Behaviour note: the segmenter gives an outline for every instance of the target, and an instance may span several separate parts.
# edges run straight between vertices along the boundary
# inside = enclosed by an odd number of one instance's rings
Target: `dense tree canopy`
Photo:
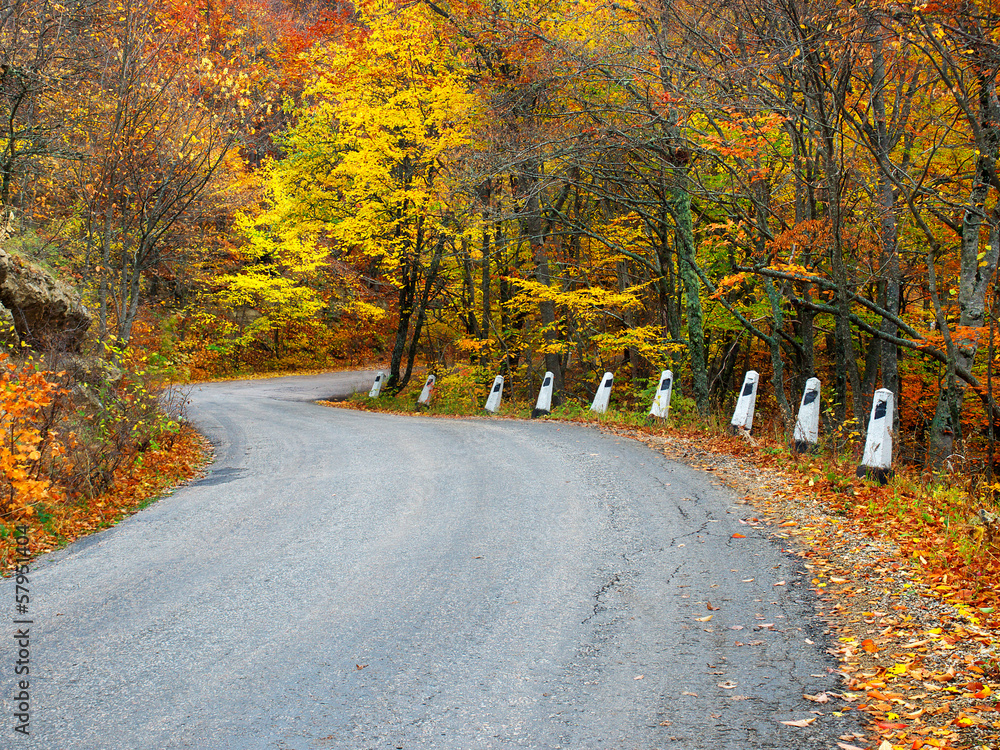
[[[390,388],[403,388],[421,356],[431,365],[468,361],[530,387],[549,369],[564,397],[584,395],[607,368],[628,376],[637,391],[662,368],[674,369],[692,408],[704,412],[752,367],[762,372],[787,429],[805,379],[818,375],[827,387],[827,428],[844,436],[863,420],[876,387],[898,393],[900,430],[911,459],[941,462],[962,442],[983,445],[1000,417],[993,386],[1000,197],[1000,8],[991,2],[905,4],[740,0],[734,2],[603,0],[482,6],[466,0],[230,3],[17,0],[0,14],[0,200],[21,222],[21,249],[78,276],[100,314],[99,343],[131,341],[137,324],[175,365],[199,370],[317,364],[339,357],[382,357],[391,370]]]

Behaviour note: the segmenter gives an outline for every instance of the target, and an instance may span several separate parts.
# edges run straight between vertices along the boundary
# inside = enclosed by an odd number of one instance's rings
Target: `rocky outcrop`
[[[15,330],[20,342],[38,351],[55,351],[78,352],[92,320],[91,316],[78,295],[71,287],[58,281],[50,274],[36,266],[0,250],[0,302],[11,314]]]
[[[10,311],[4,306],[0,305],[0,350],[4,349],[14,351],[18,349],[20,344],[20,338],[16,330],[13,316]]]

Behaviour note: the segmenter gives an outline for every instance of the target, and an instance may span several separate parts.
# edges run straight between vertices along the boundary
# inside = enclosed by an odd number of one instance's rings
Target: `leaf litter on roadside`
[[[997,647],[1000,603],[1000,560],[991,555],[978,569],[957,558],[955,548],[930,522],[920,529],[906,528],[883,515],[869,512],[893,491],[859,482],[849,495],[828,492],[823,481],[809,481],[774,455],[722,436],[714,440],[670,432],[669,437],[648,432],[631,434],[670,457],[700,468],[711,464],[715,476],[732,486],[755,511],[738,522],[772,535],[787,544],[787,550],[801,559],[833,644],[829,651],[838,658],[846,689],[841,694],[821,693],[803,698],[821,704],[823,694],[845,704],[841,710],[866,714],[872,736],[844,736],[836,746],[844,750],[946,748],[976,750],[1000,750],[1000,652]],[[811,725],[817,717],[781,722],[794,727]],[[747,538],[737,531],[732,539]]]

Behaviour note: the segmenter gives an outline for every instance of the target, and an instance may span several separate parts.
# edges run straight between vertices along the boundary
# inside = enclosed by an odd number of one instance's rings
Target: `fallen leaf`
[[[701,622],[707,622],[711,620],[712,619],[714,615],[707,615],[707,616],[699,618],[694,618],[698,621]]]
[[[804,699],[814,702],[821,703],[826,703],[830,701],[830,697],[825,692],[821,692],[815,695],[803,694]]]
[[[871,654],[876,653],[878,649],[873,640],[869,638],[867,638],[862,641],[861,645],[864,651]]]
[[[717,611],[721,608],[712,605],[711,602],[706,602],[707,609],[710,611]]]
[[[733,689],[737,687],[737,683],[728,680],[718,684],[719,687],[725,689]]]
[[[732,534],[731,538],[746,538],[746,536],[740,533],[736,533]]]
[[[810,718],[791,721],[785,721],[779,722],[785,725],[802,728],[808,726],[817,720],[816,716]]]
[[[855,745],[838,742],[836,746],[842,750],[864,750],[864,748],[861,748]]]
[[[365,664],[356,664],[356,668],[357,670],[361,670],[367,667],[369,665]]]
[[[698,697],[698,694],[696,693],[685,691],[681,691],[681,695],[693,697]]]
[[[635,680],[640,680],[644,679],[644,675],[638,675],[633,678]]]

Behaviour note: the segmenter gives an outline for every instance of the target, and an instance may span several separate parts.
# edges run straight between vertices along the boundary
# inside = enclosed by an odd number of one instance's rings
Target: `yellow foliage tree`
[[[460,45],[443,33],[428,10],[419,5],[398,9],[385,2],[373,2],[362,7],[363,28],[343,42],[319,46],[308,54],[318,75],[304,93],[305,105],[295,112],[296,123],[282,143],[288,156],[275,164],[270,172],[272,204],[262,221],[278,229],[286,242],[297,242],[305,236],[324,236],[335,245],[335,252],[389,279],[398,291],[398,322],[392,354],[389,388],[402,387],[409,379],[419,337],[445,256],[451,254],[463,234],[472,230],[465,218],[467,204],[459,189],[463,182],[464,156],[470,147],[473,100],[466,85],[468,73],[460,59]],[[408,355],[405,373],[401,371],[404,352]]]

